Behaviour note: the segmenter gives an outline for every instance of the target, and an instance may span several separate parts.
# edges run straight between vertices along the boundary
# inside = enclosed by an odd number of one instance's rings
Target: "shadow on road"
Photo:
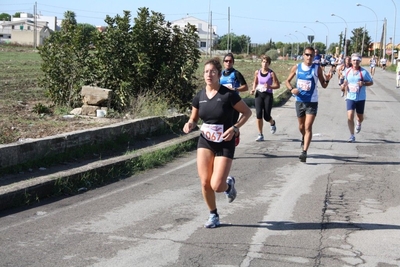
[[[261,221],[256,224],[250,224],[246,225],[236,224],[221,224],[220,227],[237,227],[260,228],[266,228],[270,230],[282,231],[291,230],[318,230],[341,229],[364,230],[400,230],[400,225],[385,224],[363,223],[353,223],[339,222],[317,223],[305,223],[307,222],[299,223],[287,221]]]

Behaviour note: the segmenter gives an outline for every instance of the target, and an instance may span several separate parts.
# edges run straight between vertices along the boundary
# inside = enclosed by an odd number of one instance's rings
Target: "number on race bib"
[[[359,91],[359,86],[358,84],[354,85],[355,84],[350,84],[348,85],[349,89],[349,92],[356,93]]]
[[[200,130],[203,137],[210,141],[214,142],[219,143],[223,141],[222,135],[224,131],[224,128],[222,124],[209,124],[203,123]]]
[[[311,86],[312,82],[308,80],[298,80],[297,85],[297,87],[304,91],[309,91],[311,90]]]

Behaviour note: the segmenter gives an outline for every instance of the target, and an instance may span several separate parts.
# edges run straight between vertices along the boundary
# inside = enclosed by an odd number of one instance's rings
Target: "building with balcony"
[[[177,20],[171,22],[172,26],[176,25],[180,27],[181,28],[183,28],[188,24],[194,25],[197,29],[197,32],[199,37],[199,41],[198,46],[201,51],[205,53],[210,52],[213,45],[216,41],[218,37],[217,33],[216,35],[217,30],[217,26],[213,25],[211,25],[207,22],[196,18],[192,16],[187,16],[187,17]]]

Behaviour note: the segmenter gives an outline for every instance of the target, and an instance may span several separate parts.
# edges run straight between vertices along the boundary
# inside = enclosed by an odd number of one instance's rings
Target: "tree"
[[[52,33],[48,39],[46,39],[43,46],[39,47],[39,52],[43,61],[41,68],[44,74],[39,81],[41,86],[47,89],[49,96],[55,104],[64,105],[72,107],[82,106],[80,93],[82,86],[93,83],[95,78],[93,75],[94,69],[94,54],[89,52],[89,46],[93,40],[92,36],[85,34],[84,27],[78,27],[75,18],[74,12],[66,12],[64,16],[69,16],[64,19],[62,23],[62,30]]]
[[[97,31],[96,27],[90,24],[86,23],[78,23],[77,26],[79,28],[84,32],[82,33],[90,39],[94,39],[92,38],[96,35]]]
[[[329,46],[328,51],[327,49],[327,54],[330,54],[335,55],[336,53],[336,48],[340,47],[339,46],[339,43],[331,43]]]
[[[61,24],[61,28],[64,28],[66,31],[68,27],[72,25],[77,25],[76,17],[75,12],[71,11],[66,11],[64,14],[64,19],[63,19]]]
[[[151,12],[146,8],[140,8],[132,26],[130,11],[124,11],[124,16],[106,17],[107,28],[105,32],[86,32],[86,26],[78,25],[73,12],[66,12],[61,31],[53,33],[45,42],[44,46],[38,49],[43,60],[42,69],[44,73],[43,77],[40,81],[41,86],[48,89],[50,98],[57,104],[67,105],[73,107],[82,105],[80,91],[83,85],[92,85],[113,90],[113,96],[110,107],[118,111],[126,111],[137,97],[148,92],[154,93],[167,103],[182,108],[190,106],[193,95],[196,89],[194,83],[200,57],[200,52],[197,46],[199,38],[194,25],[187,25],[183,30],[166,22],[162,13]]]
[[[350,49],[348,49],[352,52],[361,52],[362,55],[368,55],[368,50],[371,43],[371,38],[369,35],[368,31],[361,27],[362,28],[356,28],[351,31],[353,35],[350,39]]]
[[[217,45],[213,48],[219,50],[227,50],[228,48],[228,39],[229,41],[229,46],[232,53],[240,54],[243,53],[247,53],[247,50],[249,45],[251,41],[250,37],[245,35],[238,36],[233,33],[232,33],[221,36],[217,41]]]
[[[0,16],[0,20],[3,21],[3,20],[6,21],[11,21],[11,15],[10,15],[6,13],[1,13]]]
[[[13,17],[16,18],[20,18],[20,16],[21,12],[16,12]]]
[[[326,47],[325,43],[319,42],[315,42],[313,45],[316,47],[314,48],[318,50],[320,54],[325,54]]]

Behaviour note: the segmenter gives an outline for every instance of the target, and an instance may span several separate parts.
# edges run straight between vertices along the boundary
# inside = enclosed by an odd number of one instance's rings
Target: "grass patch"
[[[26,191],[22,194],[20,194],[12,199],[13,206],[16,207],[30,205],[41,201],[46,198],[72,196],[107,185],[114,182],[125,179],[133,175],[141,172],[145,170],[162,166],[178,157],[182,156],[191,151],[197,147],[197,139],[193,139],[188,141],[161,149],[154,152],[144,153],[127,161],[116,163],[112,167],[108,166],[101,168],[90,170],[81,174],[76,175],[55,180],[55,181],[36,191]]]
[[[289,74],[291,67],[300,61],[288,60],[278,60],[276,61],[272,61],[270,67],[276,74],[280,82],[281,88],[274,90],[274,106],[279,106],[283,104],[287,99],[291,95],[287,93],[286,87],[284,83]],[[244,100],[250,107],[254,107],[254,95],[250,94],[254,80],[254,75],[255,71],[261,68],[261,60],[254,61],[250,59],[240,59],[236,56],[235,61],[234,68],[241,72],[244,77],[249,88],[249,92],[241,92],[240,95]],[[198,90],[201,90],[205,85],[203,77],[204,64],[209,58],[202,58],[197,71],[196,72],[196,76],[197,78],[196,83]],[[222,55],[221,57],[220,57],[222,62]]]

